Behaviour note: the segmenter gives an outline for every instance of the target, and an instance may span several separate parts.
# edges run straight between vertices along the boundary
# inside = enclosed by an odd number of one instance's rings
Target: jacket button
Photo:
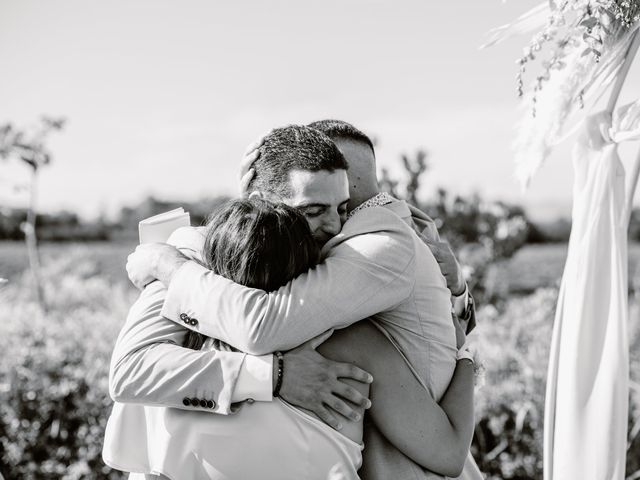
[[[186,397],[182,399],[184,400],[182,401],[183,405],[188,406],[190,405],[190,399]]]
[[[189,323],[191,324],[189,325],[196,326],[198,324],[198,320],[194,318],[190,318]]]
[[[207,407],[207,401],[203,399],[201,399],[199,403],[200,407],[205,408]]]
[[[208,403],[209,408],[214,409],[216,406],[216,402],[212,400],[209,400]]]
[[[180,314],[180,319],[184,321],[184,320],[188,319],[188,315],[184,314],[186,313],[181,313],[183,314]]]
[[[194,407],[199,405],[199,399],[194,397],[194,398],[191,399],[191,405],[194,406]]]

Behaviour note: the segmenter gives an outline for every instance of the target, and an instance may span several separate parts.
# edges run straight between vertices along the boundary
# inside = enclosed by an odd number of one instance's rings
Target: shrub
[[[502,313],[490,305],[482,307],[477,313],[479,320],[479,351],[486,370],[483,387],[476,394],[476,413],[477,423],[472,451],[481,469],[489,478],[502,479],[527,479],[540,478],[542,469],[542,430],[544,418],[544,391],[553,318],[557,295],[556,289],[542,289],[530,296],[510,300]]]
[[[501,312],[491,305],[480,308],[477,313],[479,327],[477,331],[480,355],[486,370],[484,379],[485,385],[476,393],[476,426],[472,452],[480,468],[489,479],[520,480],[542,479],[543,439],[545,388],[552,329],[558,292],[554,287],[537,290],[533,295],[509,299]],[[630,364],[632,388],[630,394],[629,425],[629,448],[627,454],[627,474],[631,475],[640,469],[640,439],[637,434],[640,429],[640,328],[637,323],[640,313],[639,302],[631,301],[631,324],[636,326],[630,330],[631,345]]]
[[[108,367],[113,344],[135,293],[123,285],[111,284],[97,275],[95,265],[80,251],[68,256],[47,266],[46,271],[48,293],[53,302],[50,314],[44,317],[25,287],[28,278],[0,290],[3,307],[0,317],[0,348],[3,352],[0,358],[0,455],[3,472],[7,478],[68,479],[121,478],[121,474],[106,467],[100,459],[104,430],[111,403],[108,393]]]
[[[95,254],[95,248],[72,246],[59,255],[51,255],[44,269],[48,297],[52,300],[51,313],[44,318],[28,291],[29,273],[0,290],[0,397],[0,470],[6,479],[120,479],[123,475],[106,467],[100,459],[104,430],[112,403],[108,394],[108,370],[111,351],[120,327],[137,292],[124,282],[106,279],[104,260]],[[476,430],[472,451],[481,469],[491,479],[529,480],[542,478],[542,439],[544,392],[550,340],[557,289],[541,289],[529,296],[509,298],[500,309],[488,304],[479,308],[479,345],[485,368],[485,385],[476,395]],[[635,387],[631,395],[630,418],[631,435],[627,471],[630,475],[640,468],[640,439],[636,436],[640,427],[640,326],[635,322],[631,332],[631,374]],[[113,248],[114,261],[122,264],[124,252]],[[631,318],[637,320],[640,315],[640,306],[633,302]]]

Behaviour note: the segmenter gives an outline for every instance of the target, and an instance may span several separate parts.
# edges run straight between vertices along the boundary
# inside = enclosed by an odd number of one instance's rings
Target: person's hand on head
[[[450,246],[447,242],[438,241],[434,242],[425,240],[440,267],[442,273],[446,280],[447,285],[453,296],[458,296],[463,294],[466,289],[466,282],[461,268]]]
[[[137,246],[135,251],[128,256],[127,261],[126,268],[129,278],[134,285],[140,289],[142,289],[148,284],[155,280],[159,280],[167,286],[170,282],[173,275],[181,265],[189,260],[178,249],[170,245],[162,243],[150,243]]]
[[[240,188],[241,196],[245,199],[248,195],[248,188],[255,175],[255,170],[253,166],[260,156],[260,148],[263,144],[265,139],[273,130],[269,130],[248,146],[245,151],[240,166]]]
[[[352,421],[358,421],[363,416],[363,410],[370,407],[370,401],[353,387],[341,381],[344,377],[364,383],[370,383],[374,380],[370,374],[349,363],[335,362],[324,357],[317,352],[316,348],[331,336],[332,330],[321,335],[284,354],[284,372],[279,396],[291,404],[312,411],[324,422],[335,429],[340,429],[342,425],[340,417],[345,417]]]

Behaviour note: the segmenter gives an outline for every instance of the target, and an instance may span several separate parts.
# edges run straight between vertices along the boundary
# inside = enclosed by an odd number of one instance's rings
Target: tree
[[[38,302],[42,309],[47,312],[47,305],[42,285],[40,266],[40,260],[35,229],[36,225],[38,185],[38,176],[40,168],[50,163],[52,156],[44,142],[52,132],[61,130],[64,126],[66,119],[42,116],[38,125],[34,130],[18,129],[10,123],[0,125],[0,159],[6,160],[14,158],[25,163],[30,168],[29,197],[29,203],[26,220],[22,226],[25,236],[30,266],[34,280],[34,285]]]
[[[421,149],[416,152],[415,159],[411,160],[407,155],[403,154],[401,156],[404,167],[408,177],[406,185],[406,200],[410,203],[417,206],[419,203],[417,197],[418,190],[420,189],[421,183],[420,183],[422,175],[427,171],[429,167],[427,161],[427,152]]]

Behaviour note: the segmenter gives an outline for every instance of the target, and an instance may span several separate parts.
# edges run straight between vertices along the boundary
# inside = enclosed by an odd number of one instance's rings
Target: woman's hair
[[[276,204],[259,198],[229,201],[210,217],[207,226],[207,232],[203,254],[203,263],[210,270],[239,284],[269,292],[277,289],[317,264],[319,260],[319,248],[312,235],[305,217],[293,208],[281,203]],[[200,349],[205,338],[197,332],[191,332],[185,343],[186,348]]]

